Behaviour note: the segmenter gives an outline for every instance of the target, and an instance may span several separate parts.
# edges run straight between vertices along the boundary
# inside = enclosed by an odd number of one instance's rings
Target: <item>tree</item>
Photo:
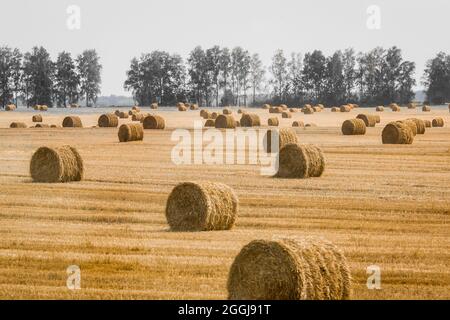
[[[399,97],[399,103],[406,104],[412,101],[415,96],[413,89],[413,86],[417,83],[413,76],[415,71],[415,63],[406,61],[401,64],[400,68],[399,77],[399,93],[398,91]]]
[[[346,96],[346,92],[344,70],[343,55],[341,51],[337,51],[332,56],[327,59],[326,67],[325,90],[325,96],[324,101],[326,104],[337,105],[344,103]]]
[[[302,81],[306,89],[310,91],[311,100],[317,102],[321,100],[323,92],[325,80],[326,66],[326,59],[321,51],[316,50],[311,53],[307,53],[304,58],[303,81]]]
[[[302,83],[301,77],[302,77],[303,68],[302,55],[299,53],[292,53],[291,58],[287,65],[288,71],[288,85],[291,97],[290,99],[293,103],[303,101],[304,89]]]
[[[22,69],[22,55],[18,49],[13,49],[6,47],[0,47],[0,105],[4,108],[8,104],[13,101],[17,106],[17,98],[19,93],[21,89]]]
[[[206,55],[205,60],[206,58],[207,69],[209,73],[208,79],[209,77],[214,86],[215,98],[216,102],[216,106],[219,106],[219,95],[220,83],[219,79],[221,68],[221,63],[220,65],[222,51],[219,46],[215,46],[206,50]]]
[[[233,96],[233,95],[228,94],[228,81],[231,71],[231,56],[230,52],[228,48],[224,48],[221,50],[220,61],[219,59],[220,69],[220,83],[223,89],[223,95],[222,100],[221,102],[222,106],[228,105],[234,100],[228,100],[228,98]]]
[[[69,104],[73,103],[77,103],[79,98],[79,90],[80,80],[78,75],[76,71],[76,66],[74,61],[71,56],[71,54],[63,51],[58,56],[55,66],[55,90],[57,105],[59,107],[65,107]]]
[[[353,94],[353,90],[355,86],[356,74],[355,65],[356,67],[356,61],[355,52],[353,48],[349,48],[344,51],[343,58],[343,68],[345,93],[345,100],[349,102],[355,99]]]
[[[100,59],[96,52],[93,48],[92,50],[86,50],[80,55],[76,58],[77,64],[77,68],[79,73],[80,79],[80,94],[85,97],[86,106],[91,106],[90,101],[95,105],[97,98],[100,93],[101,79],[101,73],[102,67],[99,61]]]
[[[207,106],[209,104],[210,90],[210,84],[211,82],[206,60],[206,54],[204,50],[198,45],[190,54],[188,60],[188,64],[189,66],[188,71],[190,78],[190,82],[194,95],[196,101],[202,106],[203,100]]]
[[[441,104],[446,102],[450,100],[450,55],[445,54],[444,52],[439,52],[436,57],[432,59],[427,62],[424,77],[423,83],[426,87],[426,93],[427,99],[433,103],[437,104]]]
[[[261,84],[264,78],[265,70],[261,61],[258,54],[253,54],[250,61],[250,79],[252,90],[253,90],[252,95],[252,102],[254,105],[256,98],[256,91],[261,89]]]
[[[277,50],[274,55],[272,59],[272,64],[270,68],[273,78],[272,82],[274,87],[275,96],[281,103],[286,98],[285,96],[287,84],[287,59],[285,58],[283,50]]]

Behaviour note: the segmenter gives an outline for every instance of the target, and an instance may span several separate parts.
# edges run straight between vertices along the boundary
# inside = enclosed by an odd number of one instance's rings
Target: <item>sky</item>
[[[125,1],[85,0],[16,0],[1,2],[2,26],[0,30],[0,46],[6,45],[19,48],[23,52],[29,51],[33,46],[42,45],[49,51],[54,60],[60,51],[69,51],[74,56],[86,49],[96,49],[100,56],[102,65],[102,95],[131,95],[122,88],[131,59],[154,50],[163,50],[173,53],[179,53],[184,59],[197,44],[205,48],[217,45],[231,47],[240,46],[252,53],[259,53],[265,65],[270,65],[271,58],[277,49],[283,49],[287,57],[292,52],[303,53],[318,49],[328,56],[336,50],[352,47],[357,51],[368,51],[378,46],[387,48],[395,45],[401,49],[405,59],[416,62],[417,89],[421,88],[420,81],[427,61],[441,51],[450,53],[449,24],[450,0],[430,0],[426,1],[410,0],[245,0],[129,0]],[[74,5],[80,9],[79,28],[68,27],[74,12],[68,13],[67,8]],[[379,15],[367,9],[374,5],[379,9]]]

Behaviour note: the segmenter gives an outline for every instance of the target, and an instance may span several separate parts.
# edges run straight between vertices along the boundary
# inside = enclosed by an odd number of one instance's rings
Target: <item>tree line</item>
[[[43,47],[33,47],[31,51],[22,54],[19,49],[2,46],[0,50],[0,107],[4,107],[8,104],[12,103],[17,105],[19,100],[27,106],[42,105],[62,107],[72,104],[76,104],[81,100],[85,101],[86,106],[91,106],[96,103],[97,98],[100,93],[101,78],[100,74],[102,67],[99,61],[99,56],[95,50],[86,50],[74,59],[70,53],[63,51],[58,54],[56,61],[52,61],[49,52]]]

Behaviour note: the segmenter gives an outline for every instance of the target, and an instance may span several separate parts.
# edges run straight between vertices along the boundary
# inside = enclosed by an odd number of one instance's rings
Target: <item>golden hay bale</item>
[[[187,108],[183,105],[185,104],[178,106],[178,111],[187,111]]]
[[[235,123],[235,127],[238,128],[236,127],[241,127],[240,121],[236,120]]]
[[[217,118],[219,114],[216,112],[212,112],[211,115],[211,119],[217,119]]]
[[[332,107],[331,110],[331,112],[340,112],[340,108],[336,107]]]
[[[200,117],[205,118],[204,116],[209,114],[208,110],[204,109],[201,109],[200,112]]]
[[[232,115],[228,115],[222,114],[220,116],[219,114],[215,121],[215,128],[235,128],[236,126],[236,121]]]
[[[429,120],[423,120],[426,128],[428,128],[432,127],[432,122]]]
[[[319,104],[316,106],[322,110],[325,108],[323,104]]]
[[[185,104],[183,102],[179,102],[175,105],[178,107],[185,107]]]
[[[138,121],[142,122],[144,119],[146,115],[147,114],[139,113],[134,113],[132,116],[132,121]]]
[[[242,109],[238,109],[237,112],[238,114],[242,114],[244,111]]]
[[[288,106],[285,104],[281,104],[279,107],[284,111],[288,110]]]
[[[38,114],[39,115],[33,115],[32,118],[32,122],[42,122],[43,120],[42,115]]]
[[[363,114],[358,114],[356,118],[359,119],[363,120],[367,128],[368,127],[373,127],[376,125],[377,121],[377,117],[373,115]]]
[[[209,119],[213,116],[212,115],[209,111],[203,110],[204,112],[202,114],[202,118],[205,119]]]
[[[382,106],[377,106],[376,109],[377,112],[383,112],[384,111],[384,107]]]
[[[314,114],[315,111],[314,108],[310,107],[304,107],[303,109],[302,107],[302,112],[305,114]]]
[[[432,120],[432,126],[435,127],[444,127],[444,122],[443,118],[439,118],[441,117],[437,118],[436,118]]]
[[[411,144],[414,139],[413,133],[410,128],[407,124],[394,121],[387,124],[382,132],[382,144]]]
[[[379,115],[371,115],[375,118],[376,122],[376,123],[380,123],[381,121],[381,119]]]
[[[352,107],[348,105],[342,105],[340,108],[340,112],[350,112],[352,109]]]
[[[416,107],[417,106],[413,103],[408,103],[407,106],[408,109],[415,109]]]
[[[40,105],[39,110],[42,111],[48,111],[48,106],[46,105]]]
[[[279,124],[279,119],[276,117],[270,117],[272,118],[268,118],[268,126],[278,126]]]
[[[118,117],[114,114],[108,113],[110,114],[103,114],[99,117],[98,122],[98,126],[101,127],[117,127],[119,122]]]
[[[133,110],[137,112],[140,112],[141,111],[140,107],[136,106],[133,106],[132,109]]]
[[[314,123],[308,123],[304,126],[307,127],[316,127],[318,126]]]
[[[297,120],[299,121],[293,121],[292,126],[293,127],[303,127],[305,126],[303,122],[304,121]]]
[[[82,127],[82,123],[81,119],[77,116],[68,116],[64,118],[62,124],[63,127]]]
[[[263,109],[270,109],[271,107],[272,106],[268,104],[264,104],[262,108]]]
[[[270,106],[269,113],[282,113],[283,111],[284,110],[280,107],[274,106],[276,107],[271,107]]]
[[[199,108],[197,104],[191,104],[189,108],[191,109],[189,110],[198,110]]]
[[[121,142],[136,141],[143,140],[144,134],[143,128],[142,124],[138,123],[134,124],[122,124],[119,129],[118,134],[119,141]]]
[[[150,106],[151,109],[158,109],[158,103],[152,103]]]
[[[50,124],[50,128],[63,128],[59,125],[52,124],[51,126]]]
[[[34,105],[33,108],[34,110],[38,111],[40,109],[40,105]]]
[[[13,104],[8,104],[10,105],[6,105],[5,110],[6,111],[14,111],[16,108],[17,107]]]
[[[411,119],[406,119],[415,123],[416,129],[417,134],[424,134],[426,130],[426,126],[424,121],[420,119],[414,118],[409,118]]]
[[[345,120],[342,124],[341,130],[344,136],[345,135],[364,135],[366,132],[366,126],[365,122],[361,119],[348,119],[350,120]]]
[[[292,114],[289,112],[283,112],[282,114],[282,118],[292,118]]]
[[[207,119],[205,122],[204,127],[215,127],[215,120],[213,119]]]
[[[314,145],[301,145],[297,143],[290,143],[285,145],[280,149],[279,158],[279,166],[277,174],[274,176],[284,178],[297,178],[320,177],[325,169],[325,161],[321,149]]]
[[[429,106],[424,105],[422,108],[422,111],[425,112],[430,112],[431,111],[431,107]]]
[[[40,147],[32,156],[30,164],[30,173],[33,181],[38,182],[51,183],[60,182],[79,181],[82,179],[84,171],[83,160],[76,149],[67,145],[52,148],[46,147]]]
[[[128,113],[128,115],[132,116],[134,114],[139,113],[137,111],[133,110],[129,110]]]
[[[298,138],[296,132],[291,128],[282,128],[280,129],[271,129],[266,132],[263,138],[263,144],[264,150],[268,153],[274,152],[278,152],[286,145],[290,143],[298,143]],[[275,147],[272,142],[274,139],[278,139],[278,150],[275,150]]]
[[[231,109],[228,108],[224,108],[222,111],[224,115],[231,115],[232,113]]]
[[[81,107],[77,104],[73,103],[69,105],[71,106],[69,107],[73,108],[77,108]]]
[[[288,110],[292,113],[294,113],[298,112],[298,109],[297,108],[291,108]]]
[[[308,238],[287,238],[270,241],[262,240],[255,240],[244,246],[234,260],[230,268],[227,284],[228,296],[229,300],[346,300],[350,298],[352,277],[346,258],[340,250],[330,242],[319,238],[306,237]]]
[[[165,121],[163,117],[156,115],[149,115],[145,117],[143,121],[143,128],[146,129],[164,129],[165,127]]]
[[[416,124],[414,121],[408,119],[406,120],[400,120],[396,122],[398,122],[406,124],[410,129],[414,137],[415,135],[416,137],[418,130]]]
[[[318,106],[314,106],[313,108],[314,112],[321,112],[322,110],[323,109]]]
[[[50,126],[48,124],[38,123],[35,125],[35,128],[49,128]]]
[[[10,124],[10,128],[27,128],[27,125],[25,123],[21,122],[13,122]]]
[[[244,113],[241,118],[240,121],[240,126],[245,127],[252,127],[259,126],[261,125],[260,118],[257,114]]]
[[[401,110],[400,106],[399,106],[395,104],[391,104],[390,107],[393,112],[400,112]]]
[[[119,112],[119,113],[118,117],[122,119],[126,119],[129,118],[129,114],[125,112]]]
[[[121,111],[119,110],[117,110],[113,113],[118,117],[120,117]]]
[[[222,230],[228,230],[232,228],[235,222],[238,211],[238,199],[233,189],[224,184],[213,182],[186,182],[179,184],[173,189],[168,198],[166,206],[166,218],[171,230],[178,231],[199,231]]]

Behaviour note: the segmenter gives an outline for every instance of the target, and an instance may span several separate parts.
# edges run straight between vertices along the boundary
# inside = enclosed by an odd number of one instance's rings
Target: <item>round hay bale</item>
[[[283,111],[284,110],[280,107],[274,106],[276,107],[271,107],[270,106],[269,113],[282,113]]]
[[[209,111],[206,111],[202,114],[202,118],[205,119],[209,119],[213,116],[212,115]]]
[[[119,110],[117,110],[113,113],[118,117],[120,117],[120,115],[121,111]]]
[[[207,119],[205,122],[204,127],[215,127],[215,120],[213,119]]]
[[[314,110],[312,107],[304,107],[302,110],[303,113],[306,114],[314,114],[315,111]]]
[[[313,108],[314,112],[321,112],[322,110],[323,109],[318,106],[314,106]]]
[[[316,106],[322,110],[325,108],[323,104],[319,104]]]
[[[110,114],[103,114],[99,117],[98,122],[98,126],[101,127],[117,127],[119,122],[119,121],[118,117],[114,114],[108,113]]]
[[[13,104],[8,104],[10,105],[6,105],[5,110],[6,111],[12,111],[16,110],[16,106]]]
[[[371,115],[375,118],[376,122],[376,123],[380,123],[381,121],[381,119],[379,115]]]
[[[352,109],[352,107],[348,105],[342,105],[340,108],[340,112],[350,112]]]
[[[33,115],[32,118],[32,122],[36,123],[37,122],[42,122],[43,120],[42,115],[38,114],[39,115]]]
[[[204,116],[209,114],[208,110],[204,109],[200,110],[200,117],[205,118]]]
[[[416,107],[417,106],[413,103],[408,103],[407,106],[408,109],[415,109]]]
[[[377,123],[377,119],[374,115],[362,114],[358,114],[356,118],[359,119],[363,120],[367,128],[368,127],[375,127],[376,123]]]
[[[325,169],[325,162],[322,151],[319,147],[312,145],[302,145],[295,143],[290,143],[285,145],[280,149],[279,158],[279,165],[277,174],[274,176],[282,178],[299,178],[320,177]]]
[[[177,185],[171,192],[168,198],[166,206],[166,218],[171,230],[178,231],[199,231],[222,230],[228,230],[232,228],[235,222],[238,211],[238,199],[233,189],[224,184],[213,182],[201,182],[197,183],[191,182],[185,182]]]
[[[242,109],[238,109],[237,112],[238,114],[242,114],[243,112],[243,110]]]
[[[279,129],[268,129],[263,138],[263,145],[264,149],[267,153],[278,152],[286,145],[290,143],[298,143],[298,138],[296,132],[291,128],[283,128]],[[278,150],[273,150],[274,148],[272,141],[274,139],[278,139],[279,143],[278,146]]]
[[[282,114],[282,118],[292,118],[292,114],[289,112],[283,112]]]
[[[293,121],[292,126],[293,127],[303,127],[305,126],[303,122],[304,121],[297,120],[299,121]]]
[[[119,141],[121,142],[138,141],[143,140],[144,134],[143,128],[142,124],[138,123],[134,124],[135,123],[131,124],[122,124],[119,129],[118,134]]]
[[[35,105],[34,104],[33,109],[37,111],[40,110],[40,105]]]
[[[187,108],[183,105],[185,104],[178,106],[178,111],[183,111],[181,112],[186,111],[187,111]]]
[[[314,123],[308,123],[304,126],[307,127],[316,127],[318,126]]]
[[[10,128],[27,128],[27,125],[25,123],[21,122],[13,122],[10,124]]]
[[[30,173],[34,182],[52,183],[61,182],[80,181],[82,179],[84,171],[83,160],[76,149],[67,145],[53,148],[45,147],[40,147],[32,156],[30,164]]]
[[[406,124],[394,121],[387,124],[382,132],[382,144],[411,144],[414,139],[413,133],[408,125]]]
[[[48,111],[48,106],[46,105],[40,105],[40,106],[39,110],[42,111]]]
[[[331,112],[340,112],[340,108],[336,107],[332,107],[331,110]]]
[[[436,118],[432,120],[432,126],[435,127],[444,127],[444,122],[443,118],[439,118],[441,117],[437,118]]]
[[[197,104],[191,104],[189,108],[191,109],[189,110],[198,110],[199,108]]]
[[[413,121],[415,123],[416,127],[417,134],[424,134],[426,130],[426,126],[424,121],[420,119],[415,118],[411,118],[406,120]]]
[[[413,121],[408,119],[406,120],[400,120],[396,122],[398,122],[406,124],[410,129],[414,137],[415,136],[416,136],[418,131],[417,128],[416,123]]]
[[[134,113],[132,116],[132,121],[137,121],[142,122],[144,119],[146,115],[147,114],[138,113]]]
[[[262,107],[262,109],[269,109],[272,107],[268,104],[264,104]]]
[[[422,111],[425,112],[430,112],[431,111],[431,107],[429,106],[424,105],[422,108]]]
[[[133,110],[137,112],[141,112],[141,108],[137,106],[133,106],[132,109]]]
[[[392,106],[391,109],[393,112],[400,112],[401,110],[400,106],[396,105],[397,106]]]
[[[236,126],[236,121],[232,115],[228,115],[222,114],[218,116],[215,121],[215,128],[235,128]]]
[[[228,108],[224,108],[222,111],[224,115],[231,115],[232,113],[231,109]]]
[[[70,108],[77,108],[81,107],[77,104],[74,103],[70,104]]]
[[[288,110],[288,106],[285,104],[281,104],[279,107],[284,111]]]
[[[52,124],[51,126],[50,124],[50,128],[63,128],[59,125]]]
[[[62,124],[63,127],[82,127],[82,123],[81,119],[77,116],[68,116],[64,118]]]
[[[185,107],[185,104],[183,102],[179,102],[175,105],[178,107]]]
[[[366,132],[366,126],[365,122],[361,119],[348,119],[350,120],[345,120],[342,124],[341,130],[344,136],[345,135],[364,135]]]
[[[122,119],[126,119],[129,118],[129,114],[126,112],[122,112],[123,111],[119,112],[119,113],[118,117]]]
[[[150,106],[151,109],[158,109],[158,104],[156,103],[152,103]]]
[[[35,125],[35,128],[49,128],[50,126],[48,124],[38,123]]]
[[[260,117],[256,114],[244,113],[241,118],[240,121],[240,126],[243,127],[250,127],[261,126]]]
[[[165,127],[165,121],[163,117],[156,115],[149,115],[145,117],[143,121],[143,128],[146,129],[164,129]]]
[[[210,117],[212,117],[210,118],[215,120],[216,118],[217,120],[218,114],[217,112],[212,112]]]
[[[289,112],[294,113],[298,112],[298,109],[294,108],[290,108],[289,111]]]
[[[307,238],[288,238],[271,241],[261,240],[255,240],[244,246],[234,260],[230,268],[227,284],[228,296],[229,300],[346,300],[350,298],[352,277],[346,258],[338,248],[330,242],[323,239],[309,237]]]
[[[272,118],[268,118],[268,126],[278,126],[279,124],[279,119],[276,117],[270,117]]]
[[[382,106],[377,106],[376,109],[377,112],[383,112],[384,111],[384,107]]]
[[[432,122],[429,120],[423,120],[426,128],[428,128],[432,127]]]
[[[241,127],[240,123],[241,122],[237,120],[236,119],[235,124],[236,129],[237,127]]]

